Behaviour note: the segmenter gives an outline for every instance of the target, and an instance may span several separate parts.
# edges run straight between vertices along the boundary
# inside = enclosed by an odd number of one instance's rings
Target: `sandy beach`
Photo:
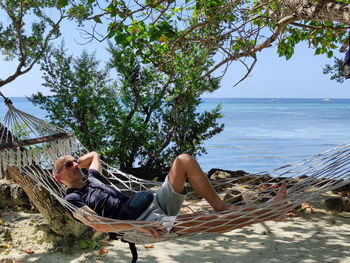
[[[296,216],[288,218],[285,222],[268,222],[254,225],[219,235],[201,235],[164,242],[138,246],[139,258],[138,262],[212,262],[229,263],[233,262],[242,263],[254,262],[309,263],[327,262],[332,263],[343,263],[350,262],[350,213],[338,213],[327,211],[324,205],[324,196],[310,202],[315,213],[310,213],[308,208],[302,217]],[[128,245],[119,241],[100,242],[107,253],[100,255],[97,249],[81,249],[78,244],[70,248],[66,248],[58,246],[53,247],[51,240],[46,231],[47,227],[40,215],[32,214],[3,212],[1,228],[3,233],[0,237],[4,238],[4,231],[11,236],[11,241],[0,240],[0,262],[37,262],[48,263],[53,262],[57,263],[70,262],[74,263],[87,262],[130,262],[131,256]]]

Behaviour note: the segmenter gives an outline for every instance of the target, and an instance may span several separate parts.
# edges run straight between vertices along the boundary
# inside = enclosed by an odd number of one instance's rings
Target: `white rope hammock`
[[[186,223],[176,220],[174,226],[181,230],[175,233],[163,234],[161,238],[156,240],[145,233],[134,230],[114,230],[118,233],[124,235],[125,240],[138,244],[152,243],[171,239],[183,236],[212,232],[216,232],[219,227],[229,226],[233,229],[238,228],[253,222],[263,221],[263,217],[279,216],[294,207],[323,193],[350,183],[350,144],[345,144],[296,163],[291,164],[272,170],[240,178],[231,178],[212,181],[213,186],[226,201],[236,200],[234,204],[239,205],[237,209],[229,212],[219,213],[214,213],[206,202],[198,199],[189,187],[188,192],[188,197],[180,213],[202,212],[196,216],[189,217]],[[4,119],[4,124],[0,124],[0,171],[6,171],[7,166],[16,166],[24,176],[30,177],[37,183],[37,187],[43,187],[67,209],[82,214],[83,210],[76,207],[64,200],[65,189],[53,179],[51,172],[52,165],[58,157],[68,154],[75,156],[82,156],[88,152],[73,134],[17,109],[11,103],[7,103],[8,111]],[[130,195],[138,191],[148,189],[157,189],[162,183],[153,181],[140,179],[130,174],[126,174],[102,162],[104,176],[108,183],[120,191]],[[288,185],[288,198],[273,206],[271,202],[263,202],[273,197],[278,188],[270,187],[270,185],[286,181]],[[134,226],[153,226],[154,222],[116,220],[103,218],[90,214],[98,222],[108,224],[120,222],[126,222]],[[244,205],[254,205],[257,209],[248,212]],[[193,226],[194,233],[187,231]],[[213,215],[212,219],[208,220],[208,215]],[[267,174],[270,178],[266,181]],[[249,196],[248,200],[245,195]]]

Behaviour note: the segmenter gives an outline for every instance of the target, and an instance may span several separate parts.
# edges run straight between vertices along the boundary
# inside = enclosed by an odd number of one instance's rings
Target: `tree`
[[[205,77],[224,67],[223,73],[233,60],[241,62],[247,70],[247,74],[243,78],[247,77],[253,68],[257,60],[256,54],[266,48],[276,44],[278,54],[288,59],[294,54],[294,47],[301,42],[307,42],[310,48],[314,49],[315,55],[324,54],[331,58],[334,50],[344,44],[347,46],[347,32],[350,24],[350,1],[318,0],[314,1],[278,0],[269,1],[265,0],[241,1],[207,0],[201,1],[178,1],[172,0],[168,1],[148,0],[143,2],[135,1],[113,1],[104,11],[103,15],[114,20],[109,23],[108,33],[105,37],[114,38],[115,42],[126,47],[134,48],[143,58],[145,63],[151,61],[160,68],[169,61],[173,60],[177,52],[186,52],[189,43],[198,43],[203,47],[216,53],[217,62],[205,71],[199,77]],[[101,15],[95,23],[101,23]]]
[[[330,79],[338,82],[343,83],[345,79],[350,78],[350,46],[343,60],[337,57],[334,57],[334,62],[333,66],[326,64],[325,68],[323,69],[323,73],[326,74],[331,74],[331,75]],[[344,52],[346,48],[346,44],[345,46],[344,44],[340,51]],[[348,44],[350,44],[350,33],[349,35]]]
[[[166,168],[178,154],[186,152],[195,156],[206,152],[201,146],[203,141],[222,131],[224,126],[217,123],[217,119],[221,117],[220,105],[210,112],[198,113],[196,110],[200,102],[199,96],[206,91],[213,91],[219,87],[219,79],[209,78],[198,81],[197,77],[206,66],[213,62],[206,58],[203,60],[202,50],[192,46],[193,56],[184,56],[180,54],[173,70],[167,74],[160,72],[155,68],[143,65],[138,60],[136,55],[125,55],[124,50],[110,45],[109,50],[113,57],[106,68],[99,70],[99,63],[94,56],[84,51],[80,57],[67,56],[63,45],[58,49],[49,49],[46,53],[42,65],[42,69],[44,73],[45,86],[49,88],[54,96],[45,96],[39,92],[30,99],[33,103],[39,105],[48,112],[48,116],[54,124],[72,130],[78,138],[88,149],[98,151],[104,160],[110,164],[118,166],[123,170],[129,170],[137,166],[148,168]],[[108,73],[111,69],[115,69],[119,76],[116,82],[111,81]]]
[[[75,14],[77,18],[79,13],[64,3],[65,7],[63,7],[62,1],[35,1],[31,0],[21,1],[7,1],[0,1],[0,12],[1,16],[0,25],[0,47],[5,61],[12,61],[17,59],[18,63],[15,71],[4,79],[0,79],[0,87],[10,83],[18,77],[30,71],[35,64],[39,62],[44,52],[52,41],[60,36],[60,23],[65,19]],[[51,16],[47,15],[48,11],[52,11]],[[85,9],[86,15],[90,14]]]
[[[47,86],[54,95],[52,96],[44,96],[41,92],[28,99],[35,104],[39,104],[42,108],[46,110],[51,121],[54,125],[68,128],[73,131],[83,144],[90,149],[96,149],[96,151],[103,151],[104,147],[103,140],[104,136],[107,132],[106,128],[104,124],[105,121],[103,113],[112,104],[114,107],[114,97],[113,90],[110,86],[110,81],[107,70],[98,70],[99,63],[94,56],[84,51],[78,59],[67,55],[63,44],[57,49],[51,47],[45,53],[41,66],[44,81],[43,86]]]
[[[209,77],[202,80],[197,77],[214,61],[207,56],[207,51],[199,48],[197,44],[190,44],[188,54],[178,53],[175,59],[162,67],[163,73],[151,66],[143,67],[143,71],[139,71],[140,65],[138,61],[139,56],[132,51],[124,48],[114,48],[110,46],[109,50],[113,55],[113,59],[110,64],[121,74],[122,82],[120,86],[121,94],[125,94],[121,99],[129,109],[127,121],[122,123],[121,128],[126,130],[128,125],[137,126],[134,131],[144,131],[137,139],[134,132],[130,134],[124,130],[115,134],[116,143],[120,148],[125,147],[125,151],[131,151],[133,158],[120,158],[118,159],[130,160],[125,163],[120,163],[123,168],[131,169],[132,163],[138,160],[138,164],[145,167],[157,167],[162,168],[169,165],[178,154],[186,152],[196,156],[206,152],[200,145],[207,139],[222,131],[224,125],[218,125],[216,121],[221,118],[220,105],[210,112],[196,113],[196,109],[200,102],[199,96],[207,91],[212,92],[218,88],[220,79]],[[135,65],[133,68],[127,65]]]
[[[85,17],[91,14],[91,5],[81,6],[68,5],[65,1],[41,1],[31,0],[15,1],[8,0],[4,1],[0,1],[0,49],[2,54],[1,58],[5,61],[13,61],[17,60],[17,65],[14,72],[0,80],[0,88],[10,83],[20,76],[29,72],[41,59],[44,53],[53,41],[60,36],[60,32],[59,27],[62,21],[67,18],[78,18],[80,22]],[[28,177],[24,176],[20,170],[13,166],[8,166],[7,171],[10,174],[10,178],[21,186],[36,207],[42,214],[49,224],[52,231],[61,236],[77,238],[89,233],[91,236],[91,230],[75,221],[55,199],[45,190],[35,187],[37,183]]]
[[[330,79],[333,80],[334,80],[340,83],[343,83],[345,79],[344,76],[344,64],[343,59],[337,58],[339,57],[334,57],[334,59],[333,66],[329,64],[326,64],[323,70],[323,73],[326,74],[331,74]]]

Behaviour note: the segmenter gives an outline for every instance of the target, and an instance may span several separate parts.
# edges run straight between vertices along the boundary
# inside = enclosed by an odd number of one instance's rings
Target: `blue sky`
[[[240,63],[235,62],[231,65],[222,81],[221,88],[210,94],[206,94],[202,97],[211,98],[320,98],[350,98],[350,79],[341,84],[334,81],[329,80],[329,76],[322,73],[322,69],[326,63],[332,63],[332,61],[324,56],[314,56],[314,50],[307,48],[306,44],[301,44],[295,50],[294,56],[288,61],[284,58],[278,56],[275,48],[266,49],[258,54],[258,61],[250,77],[237,86],[233,88],[233,86],[245,73],[244,69]],[[20,77],[11,83],[3,87],[1,91],[7,96],[12,97],[19,97],[28,96],[39,91],[49,95],[47,88],[41,86],[42,81],[41,77],[40,68],[37,64],[32,71]],[[69,53],[80,54],[83,49],[96,52],[98,58],[102,58],[106,57],[105,45],[97,42],[85,45],[80,45],[76,42],[83,42],[77,31],[72,29],[70,25],[67,24],[62,26],[65,38],[66,46],[69,47]],[[0,73],[0,77],[4,78],[14,71],[17,64],[14,63],[4,62],[0,56],[1,62]],[[343,57],[344,53],[339,55]]]
[[[329,59],[325,56],[314,56],[314,50],[307,47],[306,44],[301,44],[295,50],[293,57],[288,61],[283,57],[279,57],[275,48],[266,49],[258,54],[258,61],[250,77],[234,88],[232,87],[240,78],[243,74],[242,67],[237,64],[231,67],[228,73],[224,78],[221,89],[205,97],[230,97],[275,98],[350,98],[350,80],[340,83],[330,80],[330,76],[322,74],[322,70],[326,63],[332,64],[333,58]],[[338,57],[344,57],[344,54],[338,54]]]

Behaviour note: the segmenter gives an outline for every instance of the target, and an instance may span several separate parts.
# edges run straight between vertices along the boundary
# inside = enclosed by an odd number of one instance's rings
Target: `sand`
[[[267,222],[250,226],[223,234],[215,235],[202,235],[184,238],[166,242],[148,244],[149,248],[138,244],[139,262],[188,262],[249,263],[253,262],[286,263],[307,263],[332,262],[350,263],[350,213],[335,213],[326,210],[323,204],[324,198],[320,196],[319,200],[311,201],[315,213],[306,210],[302,217],[290,217],[284,222]],[[40,215],[4,212],[2,219],[0,238],[4,239],[4,231],[13,238],[11,242],[0,239],[0,262],[40,262],[44,263],[83,262],[130,262],[131,256],[128,245],[119,241],[112,241],[108,243],[100,243],[109,251],[102,255],[98,255],[98,249],[81,249],[77,244],[68,250],[58,246],[54,247],[50,241],[52,237],[46,231],[47,227]],[[25,253],[26,248],[32,250],[33,254]]]

